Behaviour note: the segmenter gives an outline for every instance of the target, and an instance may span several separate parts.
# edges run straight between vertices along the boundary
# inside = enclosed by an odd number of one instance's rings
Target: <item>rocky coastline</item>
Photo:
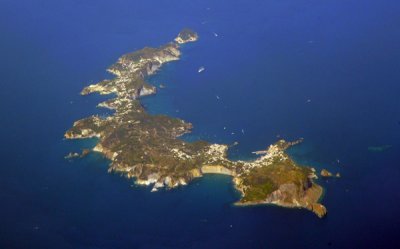
[[[154,74],[166,63],[179,60],[181,54],[180,48],[183,44],[196,41],[199,37],[195,32],[185,28],[172,42],[158,48],[147,48],[121,56],[117,62],[107,70],[116,76],[85,87],[82,91],[82,95],[96,93],[104,95],[113,94],[114,97],[99,104],[97,106],[114,110],[113,114],[107,117],[101,117],[94,115],[74,122],[73,126],[63,136],[68,139],[81,139],[93,137],[98,137],[98,143],[92,150],[102,154],[111,161],[108,172],[117,172],[134,179],[137,185],[152,185],[152,192],[160,188],[173,188],[187,184],[193,179],[206,174],[223,174],[232,176],[234,186],[242,193],[242,197],[236,205],[272,204],[285,207],[308,209],[322,218],[326,213],[326,208],[319,203],[323,188],[314,182],[315,172],[312,168],[298,165],[284,151],[302,141],[288,142],[281,140],[269,146],[259,158],[253,161],[232,161],[227,158],[228,145],[212,144],[205,141],[186,142],[178,138],[191,131],[193,125],[180,119],[161,115],[149,115],[140,103],[140,97],[155,94],[157,89],[145,81],[147,77]]]

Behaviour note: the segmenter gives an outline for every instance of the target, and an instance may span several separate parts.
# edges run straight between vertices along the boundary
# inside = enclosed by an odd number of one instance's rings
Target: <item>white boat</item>
[[[204,71],[206,69],[204,67],[200,67],[198,70],[198,73],[200,73]]]

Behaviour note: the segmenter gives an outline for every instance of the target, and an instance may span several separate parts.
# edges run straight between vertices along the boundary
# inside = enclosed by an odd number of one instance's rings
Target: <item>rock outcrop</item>
[[[334,177],[339,178],[341,176],[340,173],[336,173],[335,175],[327,170],[326,169],[322,169],[320,173],[321,176],[326,178],[330,177]]]
[[[198,40],[198,34],[195,32],[189,29],[185,29],[181,31],[175,39],[175,43],[176,42],[179,44],[181,44],[189,42],[193,42]]]

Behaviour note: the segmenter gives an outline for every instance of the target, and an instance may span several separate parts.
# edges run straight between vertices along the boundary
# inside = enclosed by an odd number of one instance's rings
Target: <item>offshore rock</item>
[[[175,43],[176,42],[180,44],[181,44],[189,42],[193,42],[198,40],[198,34],[193,31],[189,29],[185,29],[181,31],[175,39]]]

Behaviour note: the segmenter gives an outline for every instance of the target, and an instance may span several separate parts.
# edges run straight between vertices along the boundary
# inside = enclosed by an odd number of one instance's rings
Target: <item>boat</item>
[[[198,69],[198,73],[200,73],[204,71],[205,69],[203,66]]]

